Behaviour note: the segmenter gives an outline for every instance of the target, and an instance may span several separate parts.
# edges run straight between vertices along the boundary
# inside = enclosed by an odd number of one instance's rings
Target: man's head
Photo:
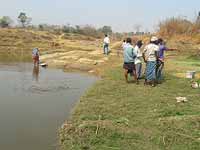
[[[108,37],[107,33],[106,35],[105,33],[105,37]]]
[[[158,45],[158,38],[156,36],[152,36],[154,37],[151,37],[150,43],[152,43]]]
[[[136,45],[140,48],[141,48],[143,44],[142,40],[138,40],[140,41],[137,41]]]
[[[159,44],[164,44],[164,42],[162,38],[159,38],[158,41]]]
[[[132,39],[131,38],[127,38],[126,41],[126,43],[132,44]]]

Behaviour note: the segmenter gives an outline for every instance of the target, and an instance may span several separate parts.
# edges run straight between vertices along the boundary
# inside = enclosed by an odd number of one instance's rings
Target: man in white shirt
[[[103,42],[104,44],[103,43],[104,54],[108,55],[109,53],[109,48],[110,40],[107,34],[106,34]]]
[[[143,57],[146,64],[145,83],[145,84],[149,84],[153,86],[155,86],[156,78],[156,70],[158,55],[159,49],[158,42],[158,38],[156,37],[152,37],[150,43],[144,48]]]
[[[139,79],[143,78],[142,77],[142,53],[140,49],[141,48],[143,44],[142,40],[139,40],[139,42],[138,40],[134,49],[137,56],[135,60],[135,64],[137,77]]]

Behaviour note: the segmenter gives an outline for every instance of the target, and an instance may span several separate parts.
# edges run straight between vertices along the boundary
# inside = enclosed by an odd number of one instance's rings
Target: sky
[[[155,30],[160,21],[164,20],[167,18],[175,16],[175,17],[179,16],[184,17],[193,21],[195,17],[200,9],[200,0],[0,0],[1,3],[0,8],[0,16],[9,16],[17,23],[16,19],[20,12],[25,12],[28,16],[32,18],[32,24],[44,24],[42,23],[63,25],[68,24],[77,25],[84,25],[88,24],[98,28],[99,27],[106,25],[112,26],[113,30],[117,32],[123,32],[134,31],[136,25],[141,25],[144,31],[151,31]]]

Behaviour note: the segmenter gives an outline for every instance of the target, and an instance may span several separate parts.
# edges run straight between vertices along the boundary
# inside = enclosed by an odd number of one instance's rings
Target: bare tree
[[[27,17],[26,13],[22,12],[21,12],[18,17],[18,20],[21,24],[23,28],[30,24],[30,23],[32,20],[32,18],[28,17]]]

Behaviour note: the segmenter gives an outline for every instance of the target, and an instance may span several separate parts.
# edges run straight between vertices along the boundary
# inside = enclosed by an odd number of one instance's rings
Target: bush
[[[76,34],[80,35],[89,36],[93,39],[94,38],[102,38],[104,35],[105,34],[115,35],[116,34],[112,33],[112,28],[108,26],[104,26],[104,27],[98,29],[90,25],[78,26],[80,25],[73,26],[69,24],[62,26],[56,25],[40,24],[37,27],[38,30],[43,31],[48,31],[56,34],[60,34],[65,33],[65,37],[69,34]],[[122,36],[121,34],[117,33],[116,36],[118,37],[118,38]]]
[[[82,26],[77,25],[74,27],[69,25],[67,26],[63,26],[62,31],[65,33],[71,33],[80,34],[82,35],[89,36],[97,38],[101,37],[102,33],[103,32],[101,32],[94,27],[93,26],[87,25],[80,27]]]
[[[99,29],[98,28],[99,32],[106,34],[112,34],[112,28],[109,26],[103,26],[103,27]]]
[[[174,18],[170,18],[159,24],[159,34],[162,35],[170,35],[168,36],[175,34],[192,34],[194,33],[193,28],[194,28],[194,24],[191,22],[185,19],[179,17],[177,18],[172,17]]]
[[[5,28],[10,26],[13,22],[11,18],[7,16],[3,16],[0,20],[0,27]]]

